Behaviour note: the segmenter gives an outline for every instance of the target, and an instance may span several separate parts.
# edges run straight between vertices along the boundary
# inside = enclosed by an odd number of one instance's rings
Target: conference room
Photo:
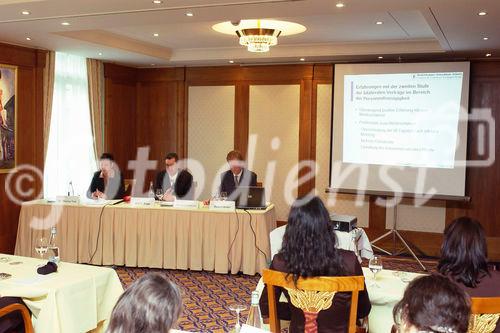
[[[493,0],[182,0],[0,0],[0,332],[73,333],[197,332],[384,333],[393,332],[500,333],[500,222],[498,218],[500,162],[495,159],[500,135],[496,120],[500,107],[500,3]]]

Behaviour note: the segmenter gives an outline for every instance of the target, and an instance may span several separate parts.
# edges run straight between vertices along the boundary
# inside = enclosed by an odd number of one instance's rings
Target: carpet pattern
[[[209,272],[139,268],[114,267],[125,289],[143,275],[150,272],[160,272],[176,283],[182,288],[184,309],[182,316],[178,323],[178,329],[194,332],[211,332],[216,333],[229,332],[235,323],[235,313],[227,308],[233,303],[240,303],[249,305],[252,292],[260,279],[259,275],[254,276],[221,274]],[[384,269],[401,270],[415,272],[423,272],[417,263],[411,259],[407,258],[382,256]],[[422,260],[429,271],[434,271],[437,264],[436,260]],[[242,311],[242,322],[246,322],[247,311]],[[362,266],[367,266],[368,261],[364,261]]]

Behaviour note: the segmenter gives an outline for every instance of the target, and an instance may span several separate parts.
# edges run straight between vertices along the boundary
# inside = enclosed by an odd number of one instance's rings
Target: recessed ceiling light
[[[29,15],[32,13],[30,11],[24,10],[20,13],[23,15]]]
[[[485,11],[482,11],[478,12],[479,17],[480,16],[484,16],[487,15],[487,12]]]
[[[153,0],[152,3],[155,4],[161,4],[164,2],[161,0]]]
[[[154,37],[158,37],[160,35],[158,33],[154,33],[153,35]]]
[[[62,22],[61,25],[65,26],[69,26],[71,24],[68,22]]]
[[[381,25],[384,23],[381,21],[377,21],[376,23],[377,25]]]
[[[305,58],[300,58],[299,60],[303,62],[304,60],[305,62]]]
[[[152,63],[149,65],[154,66],[157,64]]]
[[[30,37],[26,37],[27,42],[28,41],[31,41],[31,38]]]
[[[486,57],[490,57],[493,55],[490,53],[486,53],[485,55]]]
[[[185,15],[189,17],[193,17],[195,15],[191,12],[187,12]]]
[[[99,52],[98,55],[101,56],[104,54],[101,52]]]
[[[229,60],[229,63],[232,64],[235,62],[233,60]]]
[[[483,41],[484,39],[485,41],[489,39],[488,37],[483,37]]]
[[[344,3],[340,2],[336,4],[336,7],[338,8],[342,8],[346,5]]]
[[[378,56],[378,59],[383,59],[383,56]]]

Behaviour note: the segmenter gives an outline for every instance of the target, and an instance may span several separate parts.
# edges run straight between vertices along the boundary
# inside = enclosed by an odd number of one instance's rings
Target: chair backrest
[[[271,231],[269,235],[270,241],[271,256],[271,260],[281,249],[283,241],[283,237],[286,230],[286,225],[285,225],[278,227]]]
[[[256,182],[256,187],[263,187],[263,183],[261,182]]]
[[[478,297],[472,297],[471,300],[471,315],[468,332],[471,333],[490,333],[494,331],[498,323],[500,316],[500,297],[490,297],[486,298]]]
[[[0,318],[8,314],[18,311],[21,313],[23,319],[25,331],[27,333],[32,333],[34,332],[33,327],[31,322],[31,318],[28,310],[25,305],[17,303],[13,303],[0,309]]]
[[[312,324],[317,330],[316,322],[317,314],[319,311],[328,309],[332,304],[333,298],[336,292],[352,292],[349,320],[348,325],[348,332],[352,333],[356,332],[356,322],[359,291],[364,290],[364,276],[328,277],[299,278],[296,286],[292,276],[285,273],[268,269],[263,269],[263,282],[267,285],[268,297],[270,326],[271,332],[277,333],[280,332],[280,322],[278,318],[274,286],[285,288],[289,293],[292,304],[303,311],[306,319],[306,329],[311,323],[307,321],[315,320]]]

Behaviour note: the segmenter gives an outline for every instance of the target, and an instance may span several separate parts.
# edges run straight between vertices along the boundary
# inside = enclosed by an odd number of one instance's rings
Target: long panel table
[[[21,209],[15,251],[16,255],[35,257],[34,247],[37,237],[49,237],[51,226],[57,221],[57,243],[60,248],[62,260],[67,262],[154,268],[203,270],[236,274],[239,270],[250,276],[265,269],[270,258],[269,232],[276,227],[275,207],[271,205],[265,210],[246,211],[238,210],[233,212],[215,211],[204,208],[198,209],[163,207],[156,204],[152,206],[136,206],[126,203],[108,206],[46,203],[43,199],[24,203]]]

